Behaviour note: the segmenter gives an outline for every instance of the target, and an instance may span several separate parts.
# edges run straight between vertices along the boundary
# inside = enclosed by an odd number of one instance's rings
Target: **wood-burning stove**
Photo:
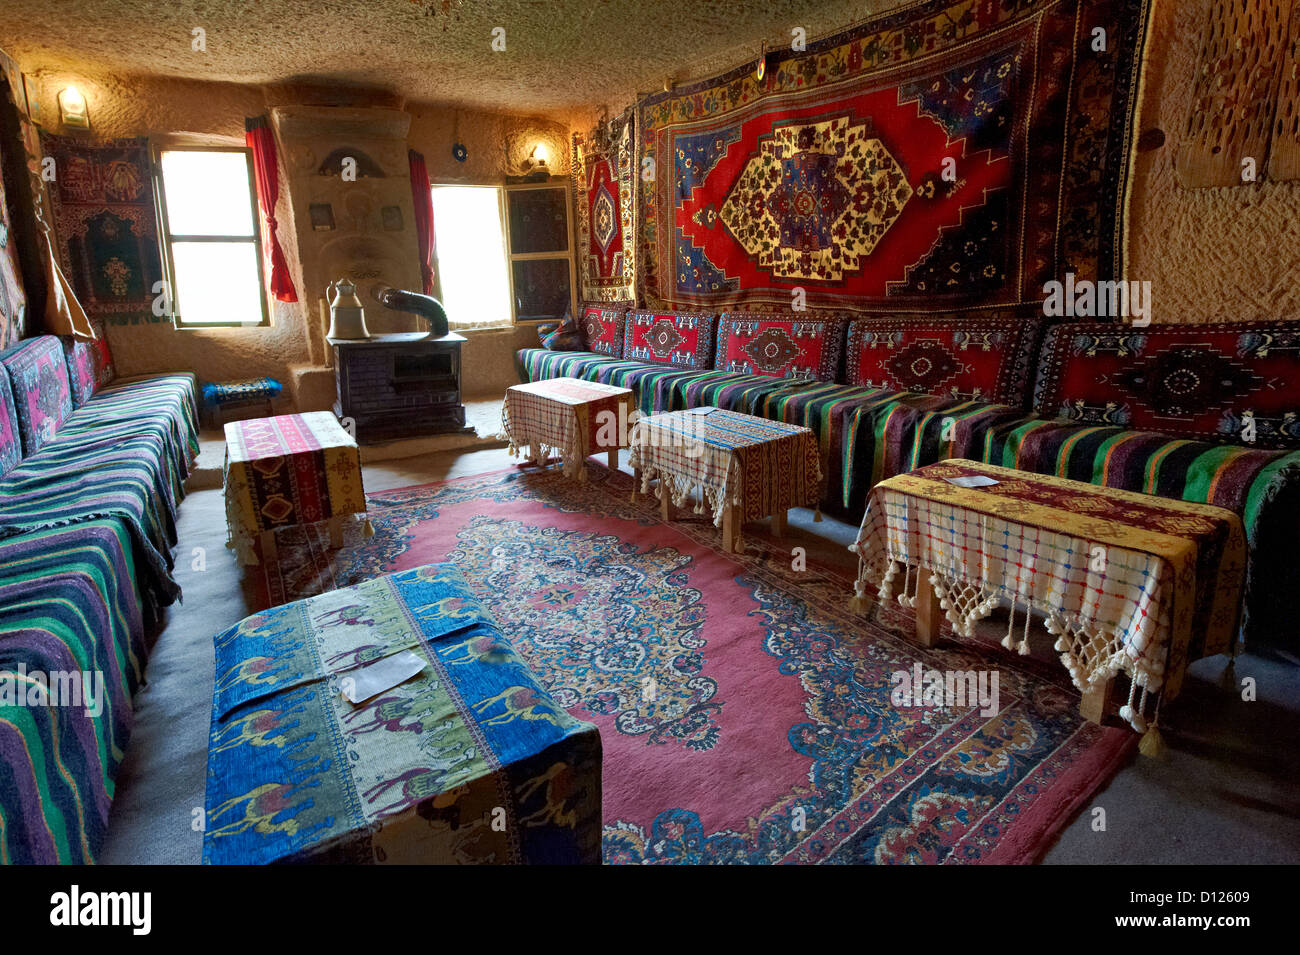
[[[465,427],[465,412],[461,396],[461,346],[465,339],[454,332],[435,339],[422,332],[377,335],[365,340],[329,339],[334,352],[338,398],[334,406],[335,413],[346,425],[348,417],[354,421],[356,438],[360,444],[373,444],[408,437],[471,430]]]

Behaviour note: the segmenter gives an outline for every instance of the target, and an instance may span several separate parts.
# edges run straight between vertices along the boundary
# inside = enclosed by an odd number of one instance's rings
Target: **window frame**
[[[174,144],[160,143],[153,146],[154,193],[157,210],[160,254],[165,279],[171,292],[171,322],[177,330],[197,330],[223,328],[262,328],[271,326],[270,294],[267,287],[261,235],[261,217],[255,183],[252,152],[249,147],[194,144]],[[167,209],[162,157],[165,152],[241,153],[244,157],[247,174],[251,217],[254,227],[251,236],[176,235],[171,232]],[[261,311],[260,321],[203,322],[185,323],[178,309],[177,285],[172,254],[172,243],[177,242],[252,242],[255,252]]]
[[[457,323],[453,320],[449,321],[450,331],[460,333],[485,329],[513,328],[515,312],[507,230],[505,187],[500,184],[475,182],[430,182],[430,195],[432,203],[432,191],[441,188],[469,188],[490,190],[494,191],[501,236],[501,248],[507,281],[506,285],[508,312],[503,322],[491,324]],[[437,249],[443,244],[437,240],[437,217],[435,213],[433,225],[434,271],[434,284],[433,293],[441,301],[443,296],[441,264],[437,260]]]
[[[577,316],[578,307],[574,225],[572,212],[573,206],[572,182],[566,177],[555,177],[550,179],[524,183],[509,183],[502,188],[503,198],[503,217],[502,228],[507,254],[507,274],[509,283],[511,320],[513,326],[534,326],[556,320],[547,318],[519,320],[518,306],[514,288],[514,262],[519,261],[548,261],[566,259],[568,263],[570,284],[570,314]],[[563,191],[567,233],[567,249],[560,252],[514,253],[510,246],[510,195],[517,192],[533,191],[543,189],[559,189]]]

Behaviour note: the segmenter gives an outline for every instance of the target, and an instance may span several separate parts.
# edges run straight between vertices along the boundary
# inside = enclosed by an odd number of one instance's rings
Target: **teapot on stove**
[[[331,322],[326,338],[333,340],[363,340],[371,337],[366,327],[363,304],[356,293],[356,285],[345,277],[330,283],[327,289],[327,295],[330,306]]]

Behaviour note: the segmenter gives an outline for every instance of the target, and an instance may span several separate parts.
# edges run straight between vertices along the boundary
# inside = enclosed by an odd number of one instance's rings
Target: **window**
[[[484,327],[509,325],[511,317],[510,296],[502,222],[501,189],[487,186],[432,186],[437,271],[441,299],[452,327]]]
[[[160,211],[164,264],[172,293],[173,320],[178,327],[252,326],[269,324],[250,152],[241,148],[215,149],[165,148],[158,155]]]
[[[506,189],[510,268],[511,297],[515,322],[539,322],[560,320],[569,309],[574,309],[574,261],[570,251],[572,240],[569,210],[571,205],[568,183],[545,182],[510,186]]]

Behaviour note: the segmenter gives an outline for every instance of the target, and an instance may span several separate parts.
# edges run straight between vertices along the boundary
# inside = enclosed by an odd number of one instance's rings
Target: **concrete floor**
[[[1162,715],[1167,751],[1162,760],[1136,757],[1063,832],[1046,863],[1300,863],[1300,660],[1291,655],[1257,647],[1237,660],[1237,676],[1255,678],[1259,700],[1247,703],[1218,685],[1225,661],[1219,657],[1194,663],[1180,700]],[[185,592],[185,603],[172,607],[149,660],[146,686],[137,694],[135,728],[120,775],[102,861],[106,863],[195,863],[200,860],[202,835],[194,822],[203,805],[213,674],[212,635],[255,610],[241,570],[225,547],[224,507],[219,489],[192,492],[180,511],[177,577]],[[514,464],[503,449],[447,451],[368,463],[363,471],[367,490],[376,491],[499,469]],[[843,549],[857,529],[829,518],[814,524],[808,511],[791,514],[791,534],[803,537],[811,553],[850,556]],[[1094,807],[1105,809],[1105,831],[1093,831]]]

